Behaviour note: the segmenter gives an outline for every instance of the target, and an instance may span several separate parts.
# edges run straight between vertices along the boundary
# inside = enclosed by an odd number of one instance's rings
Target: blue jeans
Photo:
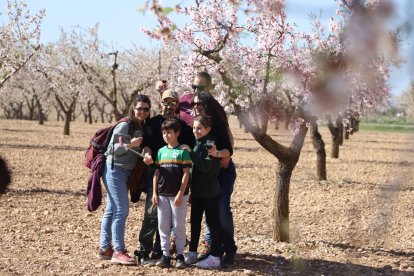
[[[236,178],[236,172],[234,164],[231,159],[228,166],[226,169],[221,169],[218,178],[220,184],[221,192],[219,198],[219,221],[220,221],[223,246],[223,251],[227,254],[233,254],[237,251],[237,247],[234,240],[234,227],[233,218],[230,205],[231,200],[231,196],[233,191]],[[206,230],[205,239],[206,241],[211,243],[211,236],[209,227],[207,226]]]
[[[103,250],[111,247],[111,240],[113,243],[115,251],[125,251],[125,242],[124,238],[125,234],[125,226],[127,217],[129,213],[129,204],[127,183],[127,179],[131,172],[120,167],[114,166],[113,171],[111,168],[111,164],[105,163],[102,179],[107,191],[107,198],[105,211],[102,219],[101,230],[101,237],[100,246]]]

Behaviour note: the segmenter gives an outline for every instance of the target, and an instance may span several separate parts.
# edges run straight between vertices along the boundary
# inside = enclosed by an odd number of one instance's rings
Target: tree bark
[[[316,122],[312,120],[310,130],[312,141],[314,148],[316,151],[317,158],[316,162],[317,178],[319,180],[327,180],[326,165],[326,157],[325,144],[323,140],[321,135],[318,130],[318,126]]]
[[[347,125],[344,130],[344,139],[347,140],[349,139],[349,125]]]
[[[329,117],[328,119],[328,128],[331,134],[332,139],[331,158],[335,158],[335,159],[339,158],[339,149],[340,133],[340,127],[338,127],[338,123],[336,127],[333,124],[331,119]]]
[[[290,181],[291,177],[295,164],[287,162],[280,161],[276,178],[276,182],[274,194],[273,222],[273,241],[289,242],[290,238],[289,223],[289,195]]]
[[[72,113],[70,112],[65,112],[65,119],[64,126],[64,130],[63,134],[66,135],[70,135],[70,124],[72,117]]]

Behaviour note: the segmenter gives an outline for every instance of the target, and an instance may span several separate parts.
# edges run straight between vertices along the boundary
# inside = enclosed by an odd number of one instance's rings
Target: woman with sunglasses
[[[111,260],[111,262],[127,265],[132,265],[136,264],[136,260],[127,254],[124,237],[126,220],[129,212],[129,205],[127,181],[128,178],[138,162],[142,162],[137,154],[128,149],[138,151],[143,139],[142,130],[144,125],[150,114],[151,100],[145,95],[138,95],[130,107],[129,112],[129,118],[128,122],[121,122],[115,127],[108,147],[105,153],[106,161],[103,171],[102,177],[107,193],[106,208],[102,219],[100,243],[98,254],[98,258],[102,260]],[[111,165],[113,158],[113,168]]]

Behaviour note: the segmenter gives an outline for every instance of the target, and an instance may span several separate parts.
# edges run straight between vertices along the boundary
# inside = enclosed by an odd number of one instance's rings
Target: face
[[[193,80],[192,88],[194,92],[207,91],[209,90],[209,86],[208,88],[205,78],[195,77],[194,82]]]
[[[209,127],[206,128],[203,124],[198,121],[194,121],[193,126],[193,132],[197,140],[205,136],[210,132],[211,128]]]
[[[192,103],[193,109],[195,113],[195,115],[205,114],[203,113],[205,113],[205,109],[200,100],[198,96],[196,96],[193,101]]]
[[[171,98],[167,98],[162,101],[163,109],[163,115],[167,118],[173,118],[176,112],[178,105],[177,101],[175,99]]]
[[[135,106],[134,108],[135,118],[139,120],[139,121],[143,121],[149,116],[150,112],[150,107],[148,103],[144,102],[138,102]]]
[[[157,81],[156,85],[156,89],[159,93],[161,97],[163,93],[167,88],[167,81]]]
[[[166,143],[170,145],[173,145],[177,143],[179,134],[179,131],[176,132],[175,133],[173,129],[167,129],[162,131],[163,138]]]

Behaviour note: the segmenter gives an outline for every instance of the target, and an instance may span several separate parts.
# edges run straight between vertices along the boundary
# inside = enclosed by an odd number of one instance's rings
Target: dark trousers
[[[223,253],[222,248],[221,233],[219,219],[219,196],[214,197],[210,198],[199,198],[192,196],[191,209],[191,239],[189,247],[189,250],[193,252],[197,252],[198,245],[201,231],[201,227],[203,214],[205,211],[205,217],[210,230],[211,242],[211,247],[210,254],[217,257],[221,257]]]
[[[152,198],[153,190],[152,181],[155,170],[150,167],[147,174],[147,185],[146,190],[147,194],[146,197],[145,210],[144,217],[139,235],[140,249],[141,250],[149,254],[152,251],[157,252],[161,252],[160,238],[158,228],[157,207],[152,204]],[[155,236],[155,243],[154,240],[154,234]]]
[[[223,249],[226,254],[233,254],[237,251],[237,247],[235,243],[234,236],[234,225],[232,213],[230,204],[236,178],[236,172],[234,164],[231,159],[228,166],[226,169],[221,169],[219,174],[218,179],[220,186],[221,191],[219,199],[219,220],[221,227],[221,236],[223,245]],[[211,242],[211,237],[208,222],[207,224],[205,240]]]

